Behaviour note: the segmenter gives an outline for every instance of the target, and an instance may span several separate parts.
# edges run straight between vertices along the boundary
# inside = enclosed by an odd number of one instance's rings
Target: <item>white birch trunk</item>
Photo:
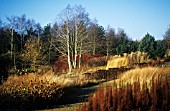
[[[66,25],[67,31],[66,39],[67,43],[67,49],[68,55],[67,56],[68,60],[69,72],[70,74],[72,70],[71,60],[70,55],[70,45],[69,41],[70,43],[69,38],[69,32],[70,34],[69,27],[69,23],[67,23],[67,27]],[[68,20],[66,21],[68,22]]]
[[[96,49],[96,42],[95,33],[93,36],[93,55],[95,55]]]
[[[77,24],[75,22],[75,35],[74,48],[74,68],[78,67],[77,66],[77,63],[76,65],[77,61],[77,33],[78,29],[77,28]]]
[[[81,62],[82,50],[82,40],[81,38],[80,48],[79,61],[79,70],[81,66]]]
[[[107,53],[106,51],[107,55],[108,58],[109,54],[109,39],[110,38],[106,37],[106,43],[107,41],[106,45],[107,49],[106,48]]]
[[[13,29],[12,27],[11,36],[11,60],[13,57]]]

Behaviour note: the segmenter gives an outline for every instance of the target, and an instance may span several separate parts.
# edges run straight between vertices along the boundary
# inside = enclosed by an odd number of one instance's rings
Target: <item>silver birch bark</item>
[[[70,53],[70,37],[69,39],[70,35],[69,26],[69,20],[67,16],[67,22],[66,26],[67,24],[66,29],[67,32],[66,37],[67,47],[67,51],[68,55],[67,56],[68,60],[69,72],[70,74],[72,70],[71,60],[70,56],[71,58]]]

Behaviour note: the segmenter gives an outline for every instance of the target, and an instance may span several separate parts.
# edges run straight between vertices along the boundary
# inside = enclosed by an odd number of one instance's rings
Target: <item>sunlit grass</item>
[[[63,87],[54,80],[57,79],[53,76],[49,75],[50,76],[44,75],[38,75],[34,73],[29,73],[31,74],[28,74],[20,76],[10,76],[7,80],[7,81],[3,83],[0,87],[0,100],[4,100],[2,101],[0,101],[1,108],[3,109],[10,108],[15,109],[21,108],[22,110],[36,107],[45,107],[45,105],[49,106],[47,105],[53,104],[58,101],[58,100],[63,94]],[[51,103],[47,101],[51,101],[53,103]],[[49,71],[48,73],[50,73]]]
[[[120,83],[122,80],[124,84],[131,83],[132,85],[135,81],[136,82],[140,81],[141,84],[143,84],[143,82],[147,82],[149,85],[152,79],[154,79],[159,78],[157,77],[162,76],[170,75],[170,68],[166,68],[152,67],[146,67],[142,68],[136,68],[123,73],[118,76],[118,79],[111,81],[110,81],[105,84],[109,84],[107,85],[114,83],[112,82]]]

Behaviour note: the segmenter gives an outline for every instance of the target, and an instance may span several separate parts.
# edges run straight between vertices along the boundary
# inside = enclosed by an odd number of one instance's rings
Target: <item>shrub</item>
[[[43,78],[34,74],[27,74],[29,75],[25,75],[17,77],[9,77],[7,81],[3,83],[0,87],[0,105],[1,109],[7,110],[7,109],[11,110],[15,109],[20,110],[27,110],[45,107],[49,107],[57,102],[58,100],[62,95],[62,88],[58,83],[53,81],[49,81],[47,78]]]
[[[85,103],[81,108],[80,105],[77,111],[129,111],[133,110],[137,111],[140,110],[144,111],[151,110],[156,111],[154,110],[163,111],[169,111],[170,107],[168,107],[170,102],[170,101],[168,98],[168,81],[166,77],[165,76],[163,77],[159,77],[159,78],[155,80],[153,79],[152,81],[151,90],[147,87],[147,83],[145,82],[141,85],[139,81],[131,85],[132,84],[127,84],[126,86],[122,85],[123,86],[119,88],[115,87],[108,87],[110,86],[103,87],[99,87],[97,91],[94,95],[89,97],[89,99],[88,104]],[[141,86],[142,88],[142,89],[140,88]]]

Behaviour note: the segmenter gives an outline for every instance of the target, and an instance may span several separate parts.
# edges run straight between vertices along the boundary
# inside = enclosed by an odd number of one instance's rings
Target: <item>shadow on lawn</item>
[[[85,87],[75,87],[73,88],[71,87],[64,89],[65,94],[63,94],[63,95],[59,100],[59,101],[58,105],[62,105],[73,104],[83,102],[89,101],[88,100],[89,95],[93,94],[97,89],[98,85],[99,84],[95,84]]]
[[[74,104],[82,103],[83,102],[87,102],[89,97],[89,95],[93,94],[97,89],[99,84],[91,84],[85,87],[67,87],[63,89],[63,92],[65,92],[61,98],[60,97],[57,103],[56,101],[56,103],[49,106],[45,106],[40,108],[40,107],[33,110],[48,110],[46,111],[53,109],[53,110],[55,109],[67,107],[71,107]]]
[[[29,98],[29,102],[25,104],[26,103],[16,103],[15,105],[13,104],[10,105],[10,104],[3,106],[0,105],[2,109],[0,109],[1,110],[11,110],[15,111],[26,110],[24,111],[29,110],[46,110],[51,109],[62,108],[67,106],[71,106],[69,105],[74,104],[82,102],[88,101],[88,98],[90,94],[94,93],[97,89],[98,85],[96,84],[94,84],[89,86],[83,87],[67,87],[63,89],[64,94],[57,100],[53,99],[55,100],[50,101],[44,100],[46,101],[42,100],[38,100],[33,102],[30,102],[34,100],[30,99]],[[13,102],[9,102],[11,103],[15,103],[14,100]]]

